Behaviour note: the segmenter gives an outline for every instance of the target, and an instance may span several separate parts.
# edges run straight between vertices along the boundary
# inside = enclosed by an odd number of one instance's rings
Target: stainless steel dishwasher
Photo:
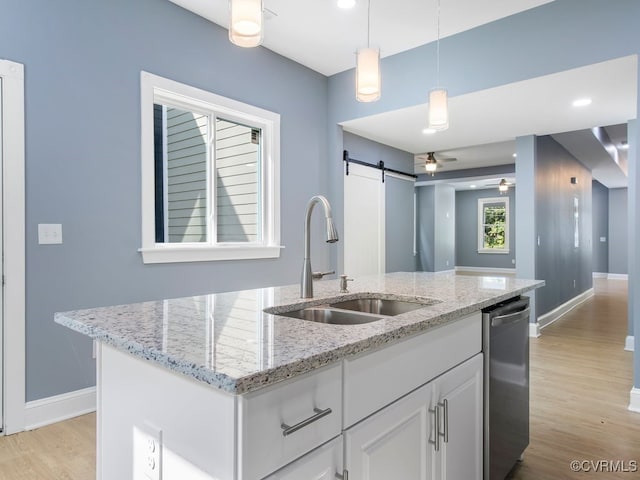
[[[529,297],[515,297],[483,310],[484,393],[484,480],[503,480],[523,454],[529,443]]]

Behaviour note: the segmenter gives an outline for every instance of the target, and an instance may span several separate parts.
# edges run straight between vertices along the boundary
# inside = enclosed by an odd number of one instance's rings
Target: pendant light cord
[[[370,48],[370,26],[371,22],[370,17],[370,12],[371,0],[368,0],[367,27],[367,48]]]
[[[440,85],[440,0],[437,0],[437,46],[436,44],[437,50],[437,73],[436,84],[439,89]]]

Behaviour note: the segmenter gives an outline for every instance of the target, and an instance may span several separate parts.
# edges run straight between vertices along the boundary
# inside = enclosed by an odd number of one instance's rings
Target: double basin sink
[[[276,313],[270,309],[264,310],[269,313],[321,323],[341,325],[355,325],[368,323],[426,307],[441,302],[433,299],[420,299],[402,300],[386,298],[379,296],[372,296],[341,301],[283,312]]]

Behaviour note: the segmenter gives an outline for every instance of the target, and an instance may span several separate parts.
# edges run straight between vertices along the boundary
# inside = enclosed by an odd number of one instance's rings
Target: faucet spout
[[[326,243],[334,243],[339,240],[338,233],[332,218],[332,213],[329,201],[323,195],[316,195],[311,198],[307,204],[305,217],[304,240],[304,257],[301,281],[301,298],[313,298],[313,275],[311,266],[310,251],[310,231],[311,215],[314,207],[318,202],[323,206],[326,223]]]

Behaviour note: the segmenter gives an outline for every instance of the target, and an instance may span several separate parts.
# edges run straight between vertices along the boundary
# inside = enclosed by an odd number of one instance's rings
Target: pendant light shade
[[[263,0],[230,0],[230,13],[229,36],[230,41],[238,46],[247,48],[259,46],[262,42],[263,36]]]
[[[440,86],[440,0],[437,0],[437,30],[436,53],[436,87],[429,91],[428,128],[437,131],[443,131],[449,128],[448,91]]]
[[[428,128],[438,131],[446,130],[449,126],[448,105],[448,94],[446,89],[440,88],[434,88],[429,93],[429,117]]]
[[[380,52],[377,48],[366,47],[357,50],[356,74],[356,97],[359,102],[372,102],[378,100],[381,94]]]

